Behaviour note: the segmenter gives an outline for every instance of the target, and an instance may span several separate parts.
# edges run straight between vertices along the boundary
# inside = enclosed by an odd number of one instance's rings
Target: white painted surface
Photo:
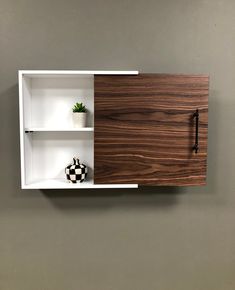
[[[21,186],[26,189],[55,188],[128,188],[139,186],[135,184],[121,184],[95,185],[93,182],[94,160],[94,139],[93,135],[94,127],[94,74],[138,74],[138,71],[19,71],[19,100],[20,122],[21,164]],[[74,156],[79,157],[81,162],[88,166],[88,178],[84,183],[72,184],[68,183],[65,178],[64,168],[71,162]],[[83,128],[74,128],[72,117],[72,107],[77,102],[81,102],[85,104],[88,110],[87,117],[87,127]],[[32,133],[25,133],[25,131],[35,131]]]
[[[117,75],[136,75],[140,73],[136,70],[127,71],[107,70],[108,71],[104,70],[21,70],[20,69],[19,74],[23,75],[27,75],[29,77],[50,77],[54,75],[57,76],[67,76],[69,77],[71,75],[98,75],[103,74],[108,75],[106,74]]]
[[[19,71],[18,73],[19,91],[19,115],[20,133],[20,153],[21,171],[21,187],[23,187],[24,186],[26,182],[25,177],[25,160],[24,153],[25,149],[24,134],[24,103],[23,96],[24,98],[23,89],[23,80],[22,75]]]
[[[94,124],[94,76],[80,76],[78,77],[70,76],[70,78],[55,78],[57,77],[49,78],[42,78],[40,77],[31,79],[31,109],[32,111],[31,124],[25,124],[26,126],[39,127],[55,127],[59,128],[68,127],[73,127],[73,115],[72,108],[76,102],[83,103],[87,109],[87,126],[91,128]]]
[[[32,178],[31,182],[47,179],[62,179],[66,176],[64,170],[67,165],[71,163],[74,156],[79,157],[81,163],[83,163],[88,166],[88,180],[92,180],[93,178],[94,161],[93,142],[93,133],[91,132],[36,132],[38,133],[26,134],[31,136],[33,166],[32,167]]]
[[[33,151],[32,140],[32,136],[29,134],[24,134],[24,149],[23,153],[24,163],[25,168],[24,166],[25,177],[24,184],[26,184],[32,181],[34,177],[33,176]]]
[[[48,180],[44,180],[36,182],[31,183],[24,186],[24,189],[39,189],[37,188],[44,189],[92,189],[113,188],[138,188],[138,184],[94,184],[93,181],[85,181],[87,182],[73,184],[64,179],[46,179]]]

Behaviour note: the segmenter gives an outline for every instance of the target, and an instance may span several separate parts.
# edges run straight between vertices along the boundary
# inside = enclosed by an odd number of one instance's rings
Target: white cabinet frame
[[[138,74],[138,71],[124,71],[68,70],[21,70],[18,72],[19,84],[19,106],[20,128],[21,175],[21,189],[55,189],[114,188],[137,188],[138,184],[94,184],[93,180],[94,156],[94,140],[93,136],[94,128],[94,75],[101,74],[106,74],[115,75],[119,74],[132,75]],[[81,157],[81,161],[88,165],[89,169],[88,180],[82,183],[71,184],[65,178],[64,169],[68,162],[72,162],[73,155],[77,153]],[[71,105],[77,101],[83,101],[87,106],[89,110],[88,128],[73,128],[71,121]]]

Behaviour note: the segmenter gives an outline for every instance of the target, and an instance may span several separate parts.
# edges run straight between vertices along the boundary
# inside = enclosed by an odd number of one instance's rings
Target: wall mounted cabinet
[[[107,188],[138,187],[138,185],[204,185],[206,181],[208,107],[208,76],[196,75],[140,74],[136,71],[19,71],[20,136],[21,140],[21,180],[22,188]],[[65,166],[72,161],[73,156],[78,156],[88,167],[88,179],[83,183],[71,184],[66,181],[64,171]],[[88,108],[87,128],[73,128],[71,109],[75,102],[83,102]]]

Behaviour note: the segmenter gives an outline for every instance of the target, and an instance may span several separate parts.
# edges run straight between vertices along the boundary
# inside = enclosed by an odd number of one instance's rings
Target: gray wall
[[[0,290],[11,290],[53,289],[113,290],[173,290],[230,290],[235,289],[235,131],[235,0],[205,0],[192,1],[182,0],[128,0],[124,1],[106,0],[95,1],[81,0],[20,0],[1,0],[0,21],[0,122],[1,137],[0,148],[1,155],[0,222]],[[57,190],[32,191],[20,190],[17,69],[137,69],[143,72],[192,73],[208,73],[210,77],[208,174],[207,187],[183,188],[142,188],[138,190],[63,191]]]

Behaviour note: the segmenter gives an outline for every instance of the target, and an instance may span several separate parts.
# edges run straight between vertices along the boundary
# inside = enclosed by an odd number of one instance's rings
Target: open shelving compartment
[[[139,72],[115,71],[19,71],[19,96],[20,118],[21,158],[21,186],[23,189],[88,188],[118,188],[139,187],[135,184],[94,184],[93,178],[94,172],[94,74],[134,74]],[[66,180],[64,169],[72,160],[74,156],[79,157],[81,163],[87,164],[88,170],[88,174],[87,178],[84,182],[73,184]],[[87,118],[87,127],[83,128],[74,128],[72,120],[72,107],[77,102],[83,102],[86,106],[88,111]]]

